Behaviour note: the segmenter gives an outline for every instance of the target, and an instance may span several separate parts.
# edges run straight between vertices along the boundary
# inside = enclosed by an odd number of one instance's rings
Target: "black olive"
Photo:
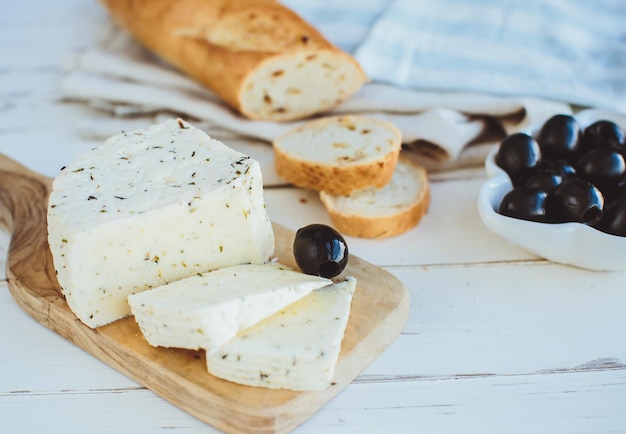
[[[300,268],[304,273],[329,278],[339,275],[345,268],[348,262],[349,253],[347,244],[343,236],[334,229],[326,225],[320,224],[312,224],[299,229],[296,233],[293,247],[293,251],[296,262]]]
[[[577,166],[578,168],[577,172],[579,176],[598,187],[605,197],[610,196],[614,196],[614,191],[623,179],[626,171],[626,163],[622,154],[611,148],[598,148],[585,153],[578,162]]]
[[[546,206],[550,221],[554,223],[571,222],[577,222],[590,225],[598,224],[602,216],[604,205],[604,197],[598,188],[592,184],[580,178],[574,177],[565,180],[551,191],[548,197]]]
[[[512,217],[535,221],[552,223],[575,222],[586,224],[610,234],[626,236],[626,131],[610,120],[598,120],[583,130],[571,115],[556,115],[546,121],[534,139],[527,134],[519,133],[510,135],[501,142],[495,162],[509,175],[514,188],[503,199],[499,208],[499,213]]]
[[[624,133],[618,125],[611,121],[607,120],[599,120],[585,128],[582,134],[580,146],[580,151],[584,153],[592,149],[599,148],[609,148],[621,152],[622,150],[624,139]]]
[[[606,206],[601,221],[596,226],[596,228],[608,234],[622,236],[626,236],[626,193],[622,193],[622,194]]]
[[[516,133],[506,137],[500,144],[498,152],[495,160],[496,164],[506,172],[510,178],[513,186],[517,187],[523,184],[528,174],[539,164],[541,157],[541,152],[538,144],[530,135],[523,133]]]
[[[543,222],[547,222],[546,207],[547,192],[538,188],[528,187],[517,187],[508,192],[502,199],[499,209],[499,213],[506,216],[530,221]]]
[[[550,191],[562,182],[563,178],[561,174],[547,170],[542,168],[538,168],[533,171],[528,176],[525,182],[524,186],[533,188],[537,188],[546,192]]]
[[[626,191],[626,173],[625,177],[620,180],[614,185],[606,189],[606,192],[602,192],[605,199],[605,208],[611,202],[617,199],[622,193]]]
[[[580,133],[580,128],[578,123],[571,115],[559,114],[552,117],[545,122],[537,135],[537,141],[540,147],[543,156],[551,158],[560,158],[570,160],[575,155]]]
[[[555,158],[542,158],[539,167],[541,169],[558,174],[564,179],[572,177],[576,175],[576,169],[570,163],[563,159]]]

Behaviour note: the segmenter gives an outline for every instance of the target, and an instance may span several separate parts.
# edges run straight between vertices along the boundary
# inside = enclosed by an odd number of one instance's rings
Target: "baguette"
[[[390,181],[401,149],[401,132],[390,122],[359,115],[347,115],[321,118],[308,122],[278,138],[273,144],[275,161],[275,168],[278,175],[296,186],[339,195],[344,195],[368,187],[382,187]]]
[[[101,0],[113,18],[142,44],[160,57],[213,91],[226,103],[248,118],[255,120],[287,121],[302,118],[329,110],[356,92],[366,80],[365,74],[354,58],[329,42],[314,28],[294,12],[274,0]]]
[[[426,168],[402,156],[398,161],[391,181],[381,189],[371,188],[358,191],[350,195],[333,195],[326,192],[320,192],[320,198],[330,216],[333,226],[340,232],[346,235],[365,238],[384,238],[401,234],[418,225],[428,208],[430,200],[430,191]]]

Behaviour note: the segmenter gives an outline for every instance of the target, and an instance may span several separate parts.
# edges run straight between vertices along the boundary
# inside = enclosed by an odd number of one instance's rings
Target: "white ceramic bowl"
[[[497,212],[500,203],[505,194],[513,188],[507,175],[495,162],[496,149],[489,154],[485,162],[488,179],[481,188],[478,199],[478,208],[480,217],[487,228],[508,241],[548,260],[593,270],[607,271],[626,270],[626,237],[613,236],[579,223],[570,223],[552,224],[527,221],[504,216]],[[581,126],[585,127],[600,119],[608,119],[617,123],[621,128],[626,130],[626,116],[612,112],[597,110],[585,110],[574,115]],[[535,134],[542,125],[537,125],[528,129],[526,133]]]

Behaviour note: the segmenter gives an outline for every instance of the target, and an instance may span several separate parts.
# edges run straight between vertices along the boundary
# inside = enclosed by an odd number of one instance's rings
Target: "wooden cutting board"
[[[47,204],[52,180],[29,170],[18,163],[0,154],[0,222],[11,235],[6,271],[10,290],[15,300],[25,311],[39,322],[135,381],[148,388],[199,419],[223,431],[242,433],[279,433],[291,431],[311,416],[341,391],[382,353],[401,332],[408,318],[409,298],[407,290],[393,275],[355,256],[351,256],[344,274],[356,276],[358,282],[351,313],[335,375],[334,385],[321,392],[296,392],[242,386],[216,378],[206,372],[204,352],[151,347],[143,338],[133,318],[129,317],[96,329],[90,329],[76,318],[66,303],[58,285],[47,240],[46,220]],[[275,223],[276,255],[282,263],[296,267],[291,248],[295,233]]]

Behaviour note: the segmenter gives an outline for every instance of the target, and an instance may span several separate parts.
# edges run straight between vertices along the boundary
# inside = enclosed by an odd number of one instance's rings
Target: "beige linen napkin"
[[[266,145],[288,130],[300,125],[303,121],[284,123],[248,120],[231,110],[212,93],[168,66],[142,48],[126,33],[111,23],[99,45],[77,54],[67,60],[61,86],[62,97],[90,105],[101,114],[80,127],[83,133],[93,138],[104,138],[123,130],[146,126],[157,118],[165,116],[182,116],[195,123],[213,137],[243,146],[261,145],[256,154],[271,154],[271,148]],[[432,170],[444,169],[482,163],[485,155],[507,133],[518,131],[555,113],[567,113],[572,110],[567,104],[534,98],[501,97],[476,93],[409,90],[378,83],[368,83],[355,96],[326,115],[354,113],[365,114],[392,121],[402,132],[406,150]]]

